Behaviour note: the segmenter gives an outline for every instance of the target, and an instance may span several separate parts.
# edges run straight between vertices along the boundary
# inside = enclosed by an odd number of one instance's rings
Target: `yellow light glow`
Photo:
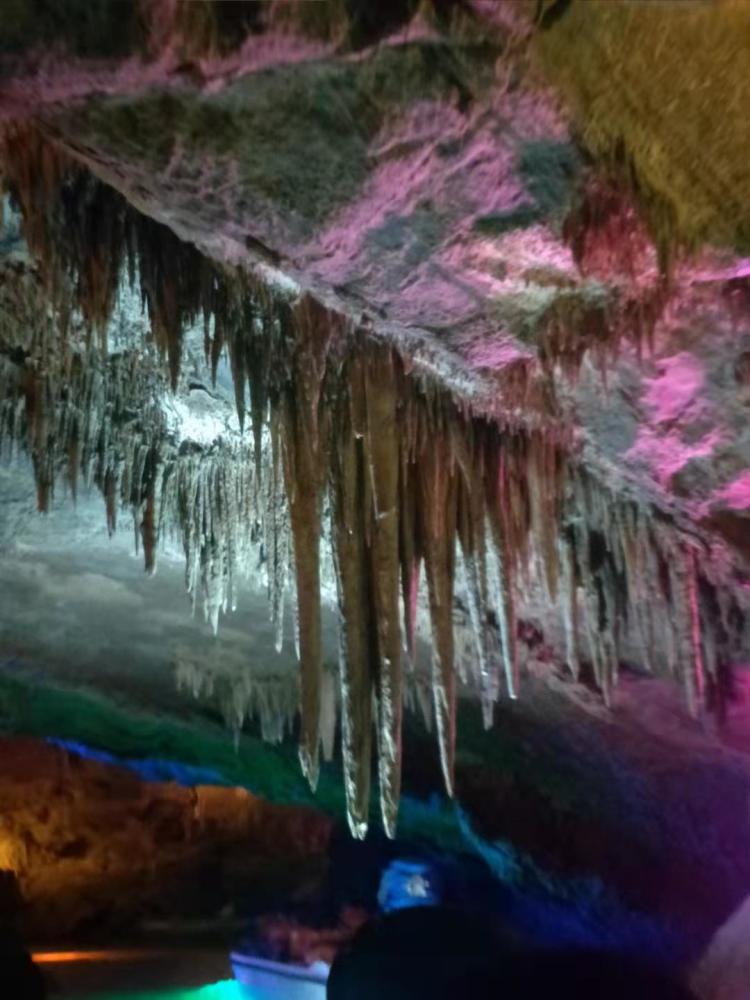
[[[32,952],[32,959],[37,964],[64,964],[78,962],[125,962],[142,960],[152,958],[158,953],[150,950],[126,949],[113,949],[109,950],[103,950],[39,951]]]
[[[19,848],[17,843],[9,836],[0,836],[0,870],[9,870],[17,873],[19,866]]]

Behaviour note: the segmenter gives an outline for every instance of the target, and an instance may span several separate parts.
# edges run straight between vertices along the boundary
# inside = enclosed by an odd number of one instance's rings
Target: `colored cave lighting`
[[[225,980],[212,984],[196,987],[163,989],[117,993],[108,992],[96,994],[91,1000],[252,1000],[251,995],[243,991],[239,984],[232,980]]]
[[[39,965],[52,965],[82,962],[114,962],[133,961],[153,957],[153,952],[134,949],[112,949],[110,950],[100,950],[40,951],[32,953],[33,961]]]
[[[245,993],[237,982],[233,980],[225,980],[216,983],[194,988],[167,989],[154,991],[143,991],[124,993],[99,995],[95,1000],[252,1000],[249,994]]]
[[[237,982],[233,980],[226,980],[195,988],[174,988],[121,993],[108,993],[98,994],[93,1000],[252,1000],[249,994],[245,993]]]
[[[228,979],[211,984],[189,987],[137,990],[121,992],[105,991],[97,994],[88,1000],[252,1000],[252,996],[233,979]],[[131,963],[157,957],[160,953],[150,949],[113,949],[107,950],[34,951],[31,956],[36,964],[44,966],[56,966],[74,963],[93,962]]]

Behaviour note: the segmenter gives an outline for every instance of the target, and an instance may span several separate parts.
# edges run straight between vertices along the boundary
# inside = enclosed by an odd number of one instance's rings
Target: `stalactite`
[[[399,610],[400,559],[399,554],[399,481],[401,468],[398,417],[400,389],[393,351],[387,347],[377,347],[369,351],[364,371],[364,388],[366,411],[366,429],[364,437],[366,472],[371,482],[372,509],[371,514],[371,588],[378,647],[377,700],[379,744],[378,754],[381,808],[384,827],[389,836],[395,836],[401,781],[402,676],[401,652],[402,638]]]
[[[103,487],[103,492],[105,501],[106,521],[108,533],[110,537],[115,533],[117,524],[117,488],[116,478],[113,470],[108,469],[105,473]]]
[[[266,558],[271,621],[274,629],[276,651],[281,652],[283,645],[284,607],[284,597],[287,586],[287,574],[290,560],[289,515],[281,464],[280,423],[280,412],[276,407],[269,418],[269,438],[270,458],[269,467],[263,479],[263,503],[264,545]],[[262,460],[258,452],[258,444],[256,440],[254,452],[257,480],[258,466]]]
[[[303,771],[314,789],[317,783],[319,764],[320,720],[320,689],[322,664],[319,553],[321,530],[321,501],[326,472],[326,444],[325,409],[320,405],[328,345],[332,331],[331,316],[309,296],[304,296],[295,310],[296,339],[294,361],[294,392],[289,388],[281,394],[282,418],[284,428],[283,457],[291,526],[294,542],[298,610],[301,672],[301,719],[300,758]]]
[[[457,528],[457,472],[453,458],[452,425],[439,414],[433,419],[423,417],[416,459],[419,465],[419,480],[421,513],[420,532],[424,542],[424,562],[428,587],[432,633],[432,684],[435,715],[442,770],[448,794],[453,795],[454,785],[455,730],[456,720],[456,683],[454,670],[453,601],[456,532]]]
[[[488,570],[487,524],[485,486],[485,428],[480,426],[459,451],[459,464],[462,472],[458,485],[458,537],[461,549],[465,588],[479,674],[479,688],[485,728],[490,727],[499,690],[497,672],[490,656],[490,594],[494,595],[498,605],[502,600],[497,564]],[[505,602],[502,609],[497,609],[498,620],[505,624]],[[496,583],[491,591],[490,580]]]
[[[54,225],[53,218],[66,168],[68,163],[55,146],[45,140],[37,130],[29,126],[13,123],[5,126],[2,133],[0,152],[2,156],[4,187],[9,188],[22,211],[24,235],[31,251],[44,265],[45,279],[53,301],[59,302],[61,279],[59,232]]]
[[[324,668],[321,686],[321,743],[323,760],[329,763],[333,761],[335,753],[335,744],[337,717],[337,679],[333,670]]]
[[[584,357],[588,356],[599,371],[606,386],[609,365],[618,357],[623,341],[633,345],[640,359],[646,347],[653,351],[654,331],[669,299],[670,285],[667,277],[656,277],[649,280],[622,281],[618,284],[589,281],[582,285],[558,291],[543,310],[538,322],[538,342],[539,358],[544,370],[551,375],[557,367],[569,379],[577,379]]]
[[[247,370],[250,383],[250,405],[257,481],[260,488],[262,477],[262,451],[263,431],[268,421],[270,370],[272,352],[268,347],[273,337],[273,319],[266,313],[263,318],[254,318],[253,323],[261,328],[253,330],[253,336],[247,337],[245,346]]]
[[[142,478],[144,489],[139,511],[140,517],[139,530],[142,542],[146,572],[150,574],[154,573],[156,569],[156,509],[155,484],[157,475],[156,464],[156,459],[151,451],[146,456]]]
[[[487,621],[489,604],[483,510],[478,518],[471,508],[474,498],[482,496],[480,489],[474,489],[478,484],[474,483],[467,486],[461,482],[459,486],[458,515],[458,533],[461,549],[461,563],[470,623],[474,639],[474,652],[478,668],[481,698],[485,723],[491,718],[492,710],[496,696],[489,662],[488,639],[489,630]]]
[[[698,598],[698,582],[696,564],[696,555],[694,549],[690,548],[685,552],[689,607],[690,607],[691,631],[696,698],[699,707],[704,703],[706,682],[701,622]]]
[[[399,497],[399,544],[405,644],[410,668],[414,670],[416,663],[416,649],[415,642],[417,605],[422,555],[422,544],[419,534],[419,525],[417,515],[417,483],[415,466],[411,459],[413,445],[410,440],[410,433],[415,423],[414,412],[414,401],[411,395],[407,395],[402,414],[403,425],[400,430],[402,440]]]
[[[348,821],[353,837],[363,838],[367,829],[369,815],[373,692],[377,667],[375,653],[377,638],[372,617],[371,575],[369,570],[364,521],[368,513],[365,500],[365,483],[367,476],[362,438],[356,435],[358,421],[352,410],[364,403],[362,365],[354,359],[349,377],[349,391],[343,393],[332,424],[333,442],[331,451],[332,471],[331,487],[339,606],[341,610],[340,631],[340,659],[342,722],[342,750]]]
[[[491,557],[488,561],[490,583],[500,636],[500,645],[507,691],[511,698],[517,698],[519,687],[519,668],[517,652],[515,601],[514,594],[517,568],[521,557],[520,548],[526,541],[518,537],[518,526],[512,523],[509,494],[511,485],[508,480],[507,454],[498,441],[492,441],[486,450],[485,463],[486,515],[489,527],[486,535],[491,545]],[[515,506],[519,507],[519,498],[515,496]]]
[[[169,474],[162,501],[166,521],[180,525],[186,560],[186,586],[195,603],[202,592],[204,615],[216,631],[219,613],[233,605],[236,568],[248,564],[253,546],[253,526],[258,515],[254,507],[254,466],[247,450],[218,446],[208,451],[184,452],[177,457]]]
[[[236,656],[219,646],[208,656],[199,656],[187,647],[178,647],[174,661],[174,673],[178,689],[187,691],[197,698],[211,698],[216,700],[229,727],[238,735],[246,721],[258,723],[263,741],[279,745],[292,731],[299,698],[299,686],[297,676],[288,673],[270,674],[241,668]]]
[[[563,468],[556,442],[551,436],[533,432],[529,435],[528,449],[528,481],[531,531],[536,542],[544,571],[544,579],[551,604],[556,601],[559,570],[558,560],[559,506],[563,488],[562,484]]]
[[[578,680],[580,672],[580,664],[578,646],[579,623],[578,618],[578,579],[575,555],[572,539],[567,531],[561,531],[559,538],[559,559],[561,574],[560,594],[566,646],[566,662],[574,680]]]
[[[570,566],[571,579],[580,581],[584,611],[584,627],[594,679],[602,693],[605,703],[609,704],[617,676],[619,657],[618,639],[619,627],[619,611],[615,564],[620,560],[615,554],[619,539],[612,529],[609,508],[592,485],[588,477],[579,475],[575,478],[571,499],[576,516],[570,525],[576,564]],[[570,594],[566,594],[564,600],[571,601]],[[563,614],[571,614],[564,607]]]
[[[106,348],[105,333],[125,270],[132,279],[138,273],[143,304],[149,315],[155,344],[162,357],[167,359],[172,387],[176,387],[179,376],[183,329],[203,311],[202,297],[210,292],[213,284],[205,278],[206,261],[194,246],[180,241],[169,229],[133,209],[122,195],[100,182],[51,142],[43,138],[35,126],[14,124],[4,128],[0,149],[6,168],[6,184],[22,211],[24,236],[40,264],[50,298],[61,316],[68,316],[72,297],[91,330],[98,334],[101,346]]]
[[[507,558],[508,570],[528,575],[530,560],[529,546],[531,525],[531,510],[529,493],[531,486],[528,461],[530,443],[526,435],[516,434],[506,434],[498,448],[498,482],[497,507]]]
[[[712,684],[716,686],[719,673],[719,654],[717,636],[717,629],[714,623],[707,613],[701,607],[696,579],[696,600],[698,615],[698,627],[700,635],[700,652],[702,663],[705,664],[706,683],[702,685],[701,692],[705,694],[707,685]]]
[[[427,731],[431,733],[433,729],[434,715],[434,703],[431,674],[426,674],[420,671],[416,673],[415,684],[416,699],[422,715],[423,722]]]
[[[608,352],[616,347],[616,338],[613,344],[613,331],[615,327],[607,294],[602,286],[594,286],[590,288],[561,290],[553,299],[543,318],[539,348],[539,357],[544,368],[550,372],[558,365],[568,377],[576,377],[586,352],[593,352],[600,369],[605,372]]]
[[[694,541],[685,541],[675,526],[662,517],[649,517],[643,506],[631,501],[619,501],[578,468],[575,473],[572,493],[568,500],[568,528],[562,539],[569,538],[576,554],[570,568],[579,585],[583,604],[583,625],[595,680],[608,703],[616,683],[622,638],[628,629],[641,645],[646,668],[653,673],[652,655],[658,650],[657,638],[664,639],[663,655],[668,672],[680,680],[690,713],[698,714],[706,700],[709,681],[713,685],[721,654],[716,647],[715,612],[706,609],[705,600],[715,601],[719,585],[700,576]],[[563,617],[570,595],[564,570]],[[566,619],[566,633],[571,640],[577,631]]]
[[[697,599],[697,584],[694,552],[679,545],[673,545],[668,564],[670,592],[674,619],[674,630],[678,659],[687,705],[691,714],[696,717],[701,709],[705,683],[700,621]]]

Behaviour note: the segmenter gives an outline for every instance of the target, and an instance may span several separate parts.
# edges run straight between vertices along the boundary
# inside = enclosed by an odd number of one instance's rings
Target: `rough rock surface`
[[[742,1000],[747,994],[750,977],[750,907],[746,900],[717,931],[693,976],[692,986],[703,1000]]]
[[[403,5],[402,17],[376,31],[346,3],[343,34],[266,4],[231,52],[217,42],[219,22],[180,22],[181,4],[163,4],[145,56],[93,49],[87,30],[67,40],[82,59],[9,60],[0,87],[0,112],[14,156],[5,165],[39,270],[19,244],[15,216],[4,236],[0,349],[9,374],[5,440],[31,452],[39,499],[53,510],[44,531],[27,518],[33,492],[26,467],[3,478],[4,580],[22,583],[1,626],[6,651],[45,664],[54,680],[109,688],[166,711],[168,659],[180,661],[180,678],[240,728],[248,715],[275,742],[291,727],[298,700],[291,653],[272,646],[284,634],[283,600],[301,600],[302,763],[314,784],[319,741],[330,756],[338,703],[344,707],[343,754],[351,827],[361,835],[367,825],[372,694],[375,690],[384,825],[394,827],[400,745],[399,624],[389,612],[402,582],[406,632],[416,626],[418,664],[435,652],[432,680],[411,670],[414,639],[407,635],[407,707],[419,707],[438,732],[443,773],[469,818],[461,833],[510,884],[566,878],[594,876],[638,911],[683,913],[681,954],[694,949],[749,889],[741,845],[746,830],[750,468],[748,264],[742,242],[698,246],[655,186],[660,167],[704,155],[683,147],[689,131],[648,136],[663,118],[636,114],[633,162],[602,155],[610,139],[583,98],[566,106],[570,67],[542,78],[547,44],[565,55],[585,4],[538,4],[538,26],[524,4],[462,4]],[[195,461],[189,503],[170,494],[165,520],[186,549],[189,587],[213,625],[237,602],[215,642],[198,622],[177,624],[176,564],[161,556],[164,579],[134,584],[131,563],[112,571],[104,531],[89,539],[88,499],[72,527],[50,497],[55,442],[79,442],[63,421],[47,450],[39,445],[46,412],[17,371],[48,372],[28,351],[44,292],[54,305],[61,260],[82,308],[108,329],[109,355],[82,371],[87,393],[120,348],[138,354],[136,377],[94,407],[98,421],[88,425],[89,476],[104,494],[108,528],[120,518],[113,475],[148,465],[136,446],[146,441],[173,471]],[[306,352],[250,355],[223,311],[194,292],[206,260],[213,276],[248,275],[266,346],[293,309]],[[230,469],[228,495],[258,511],[248,429],[239,434],[246,373],[261,410],[283,383],[282,401],[259,437],[276,479],[256,526],[194,499]],[[392,434],[374,434],[356,402],[369,394],[386,426],[422,442],[419,502],[405,489],[396,502],[404,524],[410,502],[429,511],[394,575]],[[112,312],[112,260],[124,265],[125,253],[106,239],[126,230],[137,240],[151,325],[135,319],[136,295]],[[704,233],[741,233],[745,220],[720,227],[726,148],[717,142],[716,166],[679,189],[701,188]],[[153,569],[158,502],[137,483],[122,500]],[[513,489],[500,506],[511,512],[496,532],[474,508],[497,458]],[[435,790],[430,750],[409,732],[404,767],[406,792]],[[399,425],[372,375],[387,345],[400,376]],[[326,366],[349,379],[346,404],[313,420]],[[501,731],[480,738],[477,718],[456,741],[454,704],[478,699]],[[745,37],[742,4],[725,3],[706,44]],[[341,694],[331,693],[337,649],[326,611],[319,640],[315,603],[343,612]],[[331,427],[341,437],[329,495],[314,489]],[[230,349],[214,389],[195,321],[208,314],[208,355]],[[608,92],[631,109],[640,76],[607,77]],[[462,452],[482,427],[500,427],[496,451]],[[106,606],[113,630],[91,645],[91,609]],[[288,498],[297,558],[297,586],[289,586],[289,523],[279,528]],[[704,112],[703,89],[682,88],[680,114]],[[131,647],[142,674],[123,661],[125,603],[134,623]],[[645,14],[653,37],[669,37],[669,11]],[[256,592],[271,583],[273,630],[262,619]],[[680,677],[692,720],[658,677]],[[501,689],[514,693],[520,674],[529,707],[498,701]],[[605,12],[578,33],[593,46],[610,15]],[[320,361],[341,330],[352,355]],[[183,285],[165,279],[164,258],[185,267]],[[716,77],[728,95],[735,42]],[[323,764],[320,799],[339,810]],[[339,563],[313,555],[321,531]],[[91,362],[74,316],[73,353]],[[13,52],[33,26],[13,20]],[[27,633],[33,603],[45,617],[37,635]],[[488,585],[485,544],[501,567]],[[690,12],[685,30],[701,36],[701,12]],[[410,572],[427,555],[422,594]],[[24,438],[13,389],[31,417]],[[565,761],[562,792],[552,777],[557,754]],[[577,473],[568,481],[558,471],[563,451]],[[527,726],[532,768],[518,760]],[[190,302],[183,330],[175,286]],[[167,354],[175,395],[157,361]],[[234,580],[238,565],[252,577],[248,588]],[[570,890],[586,912],[586,887]],[[59,162],[74,166],[59,187]],[[32,725],[21,709],[11,725]],[[644,148],[660,162],[637,160]]]
[[[148,781],[112,764],[88,760],[64,749],[31,740],[3,739],[0,789],[3,811],[0,820],[0,867],[15,872],[24,901],[23,919],[26,933],[34,940],[103,935],[125,928],[129,933],[142,919],[216,919],[228,906],[233,912],[270,903],[318,875],[323,868],[331,822],[311,810],[273,806],[241,789]]]

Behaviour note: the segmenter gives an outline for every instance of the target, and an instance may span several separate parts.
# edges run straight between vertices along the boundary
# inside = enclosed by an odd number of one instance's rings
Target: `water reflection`
[[[248,1000],[247,994],[243,993],[239,984],[234,980],[226,980],[195,988],[164,989],[131,992],[99,993],[92,995],[74,997],[70,1000]]]
[[[173,947],[161,947],[158,943],[127,945],[110,949],[74,950],[52,949],[34,952],[32,956],[47,980],[50,996],[68,1000],[249,1000],[248,996],[231,976],[228,944],[217,944],[209,947],[191,939]]]

